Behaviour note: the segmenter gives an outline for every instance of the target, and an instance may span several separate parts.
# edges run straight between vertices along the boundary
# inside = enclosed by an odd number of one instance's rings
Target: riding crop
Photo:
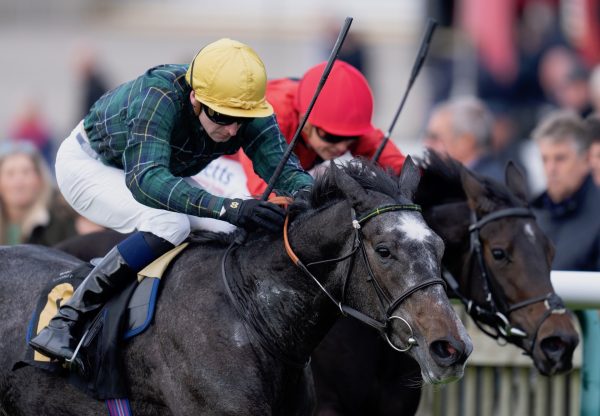
[[[339,34],[326,66],[324,70],[316,90],[305,113],[302,118],[298,127],[282,158],[270,179],[267,187],[260,199],[266,202],[275,184],[290,156],[298,140],[315,103],[328,77],[348,32],[353,19],[352,17],[346,17],[344,24]]]
[[[415,61],[412,70],[408,83],[400,104],[397,110],[390,126],[383,139],[372,158],[372,161],[377,162],[383,150],[389,139],[405,103],[409,93],[418,75],[427,55],[432,36],[437,25],[437,22],[430,17],[427,22],[427,26]]]
[[[290,156],[300,136],[301,132],[326,81],[348,32],[353,19],[352,17],[347,17],[337,39],[328,61],[315,92],[305,114],[302,118],[292,140],[289,144],[280,161],[269,181],[268,185],[261,198],[262,202],[267,200],[275,184]],[[229,253],[238,245],[242,244],[247,234],[244,229],[240,229],[237,236],[231,243],[223,255],[221,262],[221,273],[226,292],[231,302],[241,317],[245,317],[245,312],[233,294],[226,275],[226,263]],[[262,345],[272,354],[287,363],[295,366],[296,364],[293,359],[278,354],[272,351],[268,345]],[[300,367],[304,367],[306,363],[302,363]],[[252,326],[247,327],[252,329]]]

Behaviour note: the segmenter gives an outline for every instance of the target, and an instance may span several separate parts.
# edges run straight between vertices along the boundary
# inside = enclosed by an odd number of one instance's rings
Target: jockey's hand
[[[234,225],[251,230],[260,227],[272,232],[276,232],[282,229],[286,214],[283,208],[275,204],[265,201],[254,199],[239,199],[225,199],[224,210],[220,218]]]

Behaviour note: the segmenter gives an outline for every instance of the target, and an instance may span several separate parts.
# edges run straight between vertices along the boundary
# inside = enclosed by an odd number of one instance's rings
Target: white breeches
[[[128,233],[136,230],[150,232],[176,245],[180,244],[193,229],[200,229],[230,232],[236,227],[226,222],[208,218],[203,218],[149,207],[136,201],[126,185],[124,171],[104,164],[85,151],[75,137],[79,132],[87,140],[82,121],[63,142],[58,151],[56,159],[56,175],[59,188],[66,200],[79,214],[100,225],[124,233]],[[189,183],[199,185],[190,178],[185,178]],[[240,195],[224,195],[218,194],[228,197]],[[209,188],[203,188],[210,192]]]

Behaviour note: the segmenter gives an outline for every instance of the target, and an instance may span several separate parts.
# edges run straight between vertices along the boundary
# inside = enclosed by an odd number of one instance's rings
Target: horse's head
[[[477,176],[452,161],[442,162],[433,157],[433,164],[446,163],[446,168],[454,169],[465,195],[462,202],[451,202],[435,205],[425,213],[430,225],[446,240],[447,248],[444,263],[458,280],[457,296],[462,298],[475,321],[490,335],[504,339],[520,347],[531,355],[536,366],[542,374],[549,375],[570,370],[572,363],[572,354],[578,342],[578,337],[570,315],[552,288],[550,277],[553,246],[540,228],[528,207],[525,179],[518,169],[510,162],[506,169],[506,186]],[[425,168],[426,177],[429,168]]]
[[[330,253],[337,265],[338,283],[329,295],[339,306],[343,313],[350,315],[378,329],[394,349],[407,352],[419,362],[424,381],[434,383],[448,382],[462,376],[464,364],[472,349],[472,343],[459,319],[449,303],[444,289],[440,268],[444,247],[441,239],[426,225],[419,208],[411,202],[418,185],[420,174],[409,157],[398,180],[364,162],[353,162],[344,167],[333,166],[316,182],[312,205],[319,210],[332,210],[325,220],[330,228],[345,230],[344,250]],[[327,196],[328,200],[337,199],[335,204],[325,204],[314,197],[315,193]],[[323,261],[312,265],[324,265]]]

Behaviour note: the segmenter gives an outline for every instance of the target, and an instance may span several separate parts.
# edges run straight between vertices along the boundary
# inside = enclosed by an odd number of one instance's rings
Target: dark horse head
[[[305,264],[310,261],[315,275],[323,276],[321,298],[333,305],[337,303],[342,312],[378,329],[394,349],[407,352],[419,362],[424,380],[433,383],[446,382],[461,376],[464,363],[472,349],[471,341],[446,300],[440,276],[440,265],[444,248],[441,239],[426,225],[419,208],[411,202],[421,176],[409,157],[398,180],[365,162],[354,161],[343,167],[333,166],[317,180],[309,206],[296,215],[290,229],[292,244]],[[322,262],[326,258],[334,261]]]
[[[258,231],[248,235],[244,242],[226,249],[232,238],[207,233],[196,235],[193,243],[167,269],[161,281],[161,290],[153,325],[125,345],[124,361],[131,387],[130,403],[134,414],[154,415],[173,414],[270,414],[303,415],[312,413],[312,381],[306,361],[342,312],[355,317],[377,329],[394,348],[405,350],[420,363],[424,380],[434,383],[448,382],[461,376],[473,344],[449,302],[441,281],[442,240],[428,227],[412,199],[421,175],[410,160],[397,180],[363,162],[332,169],[317,180],[309,199],[296,201],[290,208],[290,223],[285,237]],[[0,338],[3,348],[0,358],[0,408],[11,414],[49,414],[58,412],[85,416],[99,414],[104,406],[76,390],[63,379],[45,375],[28,366],[13,373],[10,366],[22,357],[27,322],[43,286],[51,279],[81,263],[54,249],[32,246],[0,247],[0,310],[6,318],[0,326]],[[63,401],[44,400],[60,392]]]
[[[423,206],[428,224],[443,238],[446,244],[444,263],[450,273],[448,277],[456,296],[462,300],[477,324],[491,336],[504,339],[522,348],[531,356],[541,374],[550,375],[570,370],[572,364],[572,354],[579,340],[570,315],[553,289],[550,278],[551,264],[554,251],[552,244],[539,227],[528,207],[525,180],[519,170],[510,162],[506,169],[506,185],[475,175],[454,160],[443,159],[434,153],[427,153],[423,168],[423,177],[415,200]]]

